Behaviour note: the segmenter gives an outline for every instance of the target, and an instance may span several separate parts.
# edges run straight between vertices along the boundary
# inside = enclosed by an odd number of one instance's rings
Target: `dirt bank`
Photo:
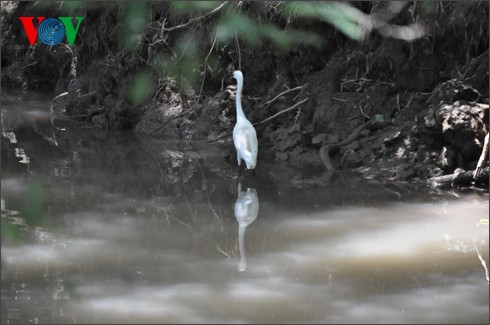
[[[232,70],[240,68],[245,76],[243,103],[246,115],[256,126],[260,144],[259,157],[276,161],[277,172],[292,179],[306,169],[320,173],[326,168],[357,171],[366,177],[401,180],[422,179],[453,173],[458,167],[467,170],[475,169],[488,130],[489,64],[488,37],[488,2],[438,2],[429,10],[418,3],[410,2],[390,20],[391,24],[403,26],[422,21],[427,30],[425,36],[409,42],[373,32],[363,41],[352,40],[329,24],[319,20],[285,16],[273,11],[280,6],[270,3],[240,2],[199,13],[176,12],[168,2],[147,2],[145,15],[147,19],[140,31],[137,51],[121,49],[122,36],[131,29],[124,18],[128,11],[120,4],[104,2],[87,4],[70,10],[70,16],[83,15],[85,19],[73,46],[47,46],[39,42],[30,48],[18,17],[31,15],[60,16],[69,10],[61,6],[35,6],[33,2],[2,2],[2,87],[47,90],[55,96],[67,92],[55,104],[55,109],[71,118],[86,121],[101,128],[132,129],[143,140],[152,138],[172,140],[215,141],[225,143],[224,159],[233,163],[235,155],[230,135],[235,121],[233,82],[230,77]],[[326,43],[321,47],[298,44],[282,50],[271,40],[252,44],[243,36],[226,43],[215,41],[213,29],[230,7],[248,17],[284,28],[300,28],[305,31],[319,33]],[[173,63],[196,73],[195,82],[182,83],[155,72],[152,59],[158,54],[177,52],[184,33],[190,33],[203,42],[196,43],[199,60]],[[127,96],[134,88],[135,79],[143,71],[149,80],[140,84],[149,94],[141,102]],[[382,10],[382,3],[362,2],[352,4],[365,13],[373,15]],[[275,118],[262,122],[277,114]]]

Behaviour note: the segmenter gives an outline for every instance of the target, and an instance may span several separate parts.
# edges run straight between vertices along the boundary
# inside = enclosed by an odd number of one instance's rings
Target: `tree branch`
[[[309,100],[309,98],[306,98],[301,101],[288,108],[281,111],[267,118],[260,122],[253,124],[255,125],[259,125],[269,121],[275,118],[280,115],[292,110],[301,104],[302,104]]]
[[[217,12],[229,2],[227,1],[225,1],[219,6],[207,13],[201,16],[194,18],[191,19],[186,23],[176,26],[164,29],[167,31],[170,31],[181,28],[185,27],[196,21],[203,19]]]
[[[279,94],[275,97],[269,101],[265,103],[265,105],[269,105],[280,97],[284,95],[289,92],[302,89],[305,85],[301,86],[300,86],[290,89],[289,89]]]

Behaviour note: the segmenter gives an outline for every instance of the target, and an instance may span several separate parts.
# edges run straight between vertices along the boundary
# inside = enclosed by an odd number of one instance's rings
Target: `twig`
[[[479,176],[481,172],[489,150],[489,133],[487,133],[487,134],[485,137],[483,148],[478,162],[473,174],[473,178],[475,179]]]
[[[265,103],[265,105],[269,105],[280,97],[284,95],[289,92],[302,89],[305,85],[301,86],[300,86],[293,88],[289,89],[279,94],[275,97],[269,101]]]
[[[204,66],[202,82],[198,98],[198,100],[200,100],[204,85],[207,68],[207,61],[216,43],[218,32],[219,31],[216,31],[212,45],[206,57],[204,62]]]
[[[397,93],[397,108],[399,113],[401,109],[400,108],[400,95],[401,94]]]
[[[40,62],[39,61],[35,61],[35,62],[30,63],[23,66],[21,69],[24,69],[28,67],[36,64]]]
[[[308,86],[308,83],[305,83],[300,90],[295,96],[292,100],[291,102],[295,102],[297,99],[298,98],[303,95],[305,88],[306,87]],[[299,83],[298,79],[296,77],[295,80]]]
[[[358,106],[361,112],[361,115],[365,118],[369,119],[372,117],[367,116],[364,112],[362,106],[359,104]]]
[[[405,105],[404,109],[405,109],[410,106],[415,97],[416,93],[414,93],[407,103]],[[420,92],[419,94],[421,94]]]
[[[146,60],[143,58],[137,53],[136,54],[142,62],[144,62],[155,70],[158,74],[159,75],[163,74],[162,73],[161,69],[158,69],[155,65],[150,62],[148,61],[150,60]]]
[[[51,101],[50,108],[51,112],[53,109],[53,105],[54,101],[58,99],[67,95],[68,95],[68,92],[63,92],[65,93],[62,93],[58,95]]]
[[[95,90],[90,92],[79,96],[79,99],[83,99],[89,97],[90,97],[96,94],[97,91]]]
[[[89,109],[87,114],[75,115],[67,115],[67,117],[72,118],[90,117],[91,116],[96,114],[94,113],[102,112],[106,109],[102,107],[99,108]]]
[[[238,52],[238,70],[241,70],[241,52],[237,36],[236,32],[235,34],[235,41]]]
[[[309,100],[309,98],[306,98],[301,101],[288,108],[281,111],[267,118],[260,122],[253,124],[255,125],[259,125],[269,121],[275,118],[280,115],[292,110],[301,104],[302,104]]]
[[[176,26],[164,29],[167,31],[170,31],[181,28],[185,27],[196,21],[206,18],[206,17],[215,13],[220,10],[223,6],[227,4],[228,1],[225,1],[219,6],[207,13],[201,16],[194,18],[191,19],[186,23]]]
[[[485,270],[485,274],[487,282],[490,282],[489,277],[489,272],[485,261],[482,257],[475,243],[474,246],[476,250],[479,260],[480,258],[481,263],[483,266]]]

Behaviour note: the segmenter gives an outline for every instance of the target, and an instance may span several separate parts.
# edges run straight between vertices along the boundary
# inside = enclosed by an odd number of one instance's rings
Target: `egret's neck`
[[[241,119],[246,119],[246,118],[243,111],[241,103],[241,97],[243,86],[243,80],[238,80],[236,98],[236,105],[237,121]]]

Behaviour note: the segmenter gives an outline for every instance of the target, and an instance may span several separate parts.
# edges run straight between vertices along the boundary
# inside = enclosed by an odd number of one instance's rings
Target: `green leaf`
[[[362,37],[362,32],[358,22],[364,15],[361,11],[349,5],[335,2],[333,3],[328,2],[314,3],[308,2],[310,3],[294,1],[286,3],[285,13],[291,15],[297,15],[309,18],[314,18],[322,20],[333,25],[348,37],[358,40]]]
[[[391,119],[390,116],[390,114],[376,114],[374,115],[374,119],[376,122],[385,123],[389,123]]]
[[[214,9],[219,6],[223,2],[217,1],[173,1],[169,4],[172,11],[178,14],[186,12],[197,12],[208,11]]]
[[[121,43],[124,50],[129,51],[134,51],[138,49],[141,44],[141,40],[148,20],[147,15],[148,11],[146,2],[137,2],[132,1],[128,2],[123,2],[123,9],[124,13],[123,18],[123,26],[125,30],[121,35]]]
[[[235,13],[231,13],[224,16],[219,23],[217,29],[217,33],[218,41],[222,42],[226,42],[233,38],[235,34],[239,37],[243,38],[248,44],[252,46],[256,45],[259,41],[259,35],[258,24],[246,16],[242,14]]]
[[[135,105],[139,105],[146,101],[150,96],[153,92],[154,80],[152,76],[149,72],[144,71],[137,74],[135,78],[132,81],[130,85],[128,94],[128,98],[131,103]]]
[[[61,5],[60,6],[60,13],[65,14],[69,14],[73,16],[74,11],[81,9],[86,9],[87,5],[87,1],[62,1]]]
[[[435,12],[436,10],[437,3],[431,0],[422,0],[421,3],[421,7],[423,12],[427,14],[430,14]]]
[[[264,25],[260,30],[262,36],[268,38],[276,45],[280,48],[284,50],[290,49],[293,45],[301,43],[318,47],[322,45],[324,41],[320,36],[314,33],[301,31],[292,29],[288,29],[284,30],[280,29],[274,25]]]
[[[13,242],[20,242],[21,240],[21,233],[20,226],[15,224],[12,224],[6,220],[2,218],[1,221],[1,231],[2,237],[4,237],[12,241]]]

